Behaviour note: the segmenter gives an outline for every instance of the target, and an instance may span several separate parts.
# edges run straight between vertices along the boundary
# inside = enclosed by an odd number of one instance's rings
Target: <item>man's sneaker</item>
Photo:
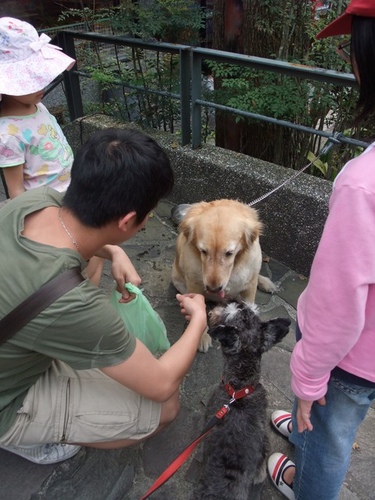
[[[29,446],[21,447],[9,445],[10,446],[4,446],[0,445],[0,449],[8,451],[37,464],[45,465],[57,463],[69,459],[78,453],[81,447],[76,445],[72,445],[57,443],[51,443],[53,444],[48,444]]]

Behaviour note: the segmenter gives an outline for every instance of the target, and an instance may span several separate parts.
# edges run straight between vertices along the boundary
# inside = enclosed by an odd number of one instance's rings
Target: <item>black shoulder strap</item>
[[[56,300],[63,295],[75,287],[84,280],[79,267],[75,267],[67,270],[46,283],[4,317],[0,322],[0,344],[2,344],[39,314]]]

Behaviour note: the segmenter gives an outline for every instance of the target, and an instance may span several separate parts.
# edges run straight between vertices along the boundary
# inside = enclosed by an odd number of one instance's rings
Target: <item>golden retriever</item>
[[[259,239],[263,226],[259,220],[257,211],[249,206],[238,201],[227,199],[223,199],[210,202],[201,202],[193,204],[187,211],[179,226],[179,233],[176,243],[176,253],[172,269],[172,283],[180,293],[202,293],[210,300],[221,300],[225,298],[244,300],[249,303],[254,303],[257,286],[262,290],[268,292],[275,292],[276,288],[269,278],[259,275],[262,262],[262,255]],[[211,344],[211,338],[205,333],[202,337],[199,350],[206,352]]]

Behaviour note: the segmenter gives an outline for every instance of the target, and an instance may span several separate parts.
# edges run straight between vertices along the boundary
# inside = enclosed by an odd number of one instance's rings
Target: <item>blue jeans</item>
[[[337,499],[349,465],[352,447],[358,427],[365,417],[369,407],[375,398],[375,389],[361,386],[346,382],[331,375],[326,396],[326,406],[321,406],[316,402],[312,403],[311,420],[314,430],[299,433],[297,429],[296,414],[297,405],[295,400],[292,417],[293,430],[289,441],[295,445],[295,455],[296,473],[293,485],[293,490],[297,500],[333,500]],[[296,332],[297,337],[301,332]]]

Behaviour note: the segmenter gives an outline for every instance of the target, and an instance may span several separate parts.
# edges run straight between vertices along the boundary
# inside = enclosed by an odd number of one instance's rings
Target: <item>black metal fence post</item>
[[[78,69],[76,63],[72,69],[63,73],[67,101],[70,118],[71,121],[84,116],[83,106]],[[69,33],[63,31],[57,34],[58,45],[61,46],[65,53],[76,60],[74,40],[73,36]]]
[[[191,92],[190,88],[191,80],[191,53],[190,49],[181,49],[180,54],[180,92],[181,100],[180,104],[181,116],[181,145],[184,146],[191,143],[191,109],[190,98]]]
[[[202,60],[200,55],[193,50],[192,53],[192,101],[191,105],[192,109],[192,148],[195,149],[201,146],[201,131],[202,123],[201,110],[201,106],[198,101],[201,99],[202,91],[202,84],[201,80],[202,76]]]

